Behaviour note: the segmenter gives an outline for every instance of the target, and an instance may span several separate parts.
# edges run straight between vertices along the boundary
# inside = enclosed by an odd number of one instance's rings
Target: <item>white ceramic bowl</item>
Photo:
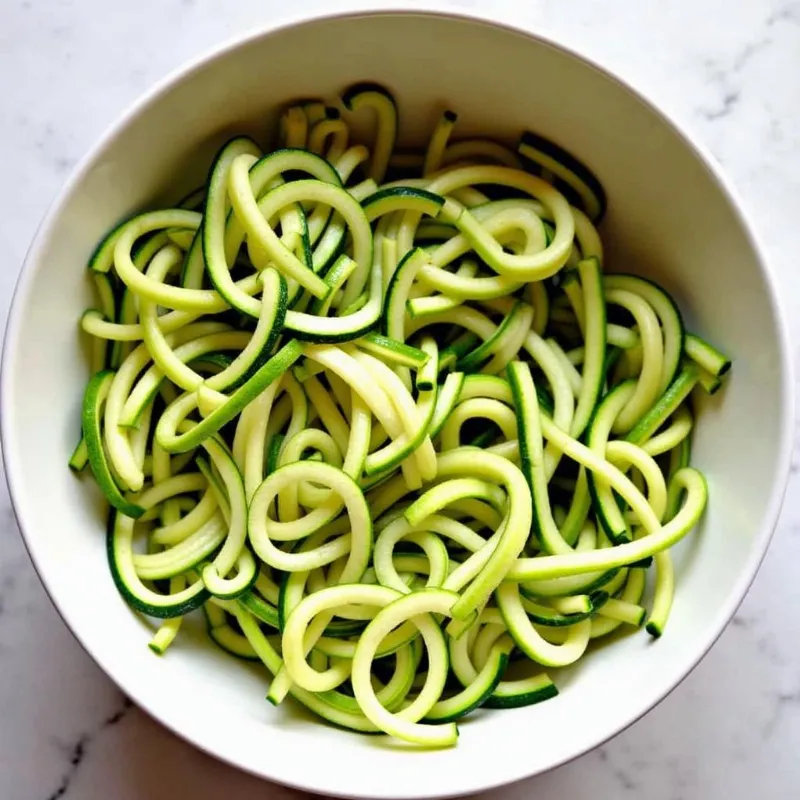
[[[215,52],[168,79],[123,117],[81,165],[46,218],[29,253],[14,302],[6,341],[2,380],[2,432],[7,471],[18,518],[40,576],[70,628],[101,667],[131,698],[172,730],[212,754],[258,775],[317,792],[350,796],[433,797],[477,791],[547,770],[603,742],[652,707],[688,673],[715,640],[743,597],[764,554],[778,513],[788,471],[792,408],[788,339],[771,274],[729,185],[718,168],[677,126],[618,78],[548,39],[454,15],[382,13],[314,19],[257,33]],[[198,637],[185,637],[161,660],[146,648],[151,629],[117,595],[106,564],[103,522],[90,481],[77,481],[65,466],[79,427],[79,404],[87,373],[76,322],[89,297],[83,268],[96,240],[116,221],[172,188],[176,175],[203,174],[214,149],[234,130],[262,136],[281,101],[303,96],[332,95],[351,82],[367,78],[389,85],[399,98],[405,138],[423,137],[442,102],[459,111],[461,130],[512,136],[530,126],[581,156],[596,170],[611,200],[602,228],[610,269],[635,271],[658,279],[676,296],[692,327],[714,338],[736,357],[729,385],[703,412],[696,431],[694,461],[708,476],[712,499],[703,523],[679,552],[677,600],[665,636],[655,644],[643,632],[595,652],[561,680],[560,697],[532,708],[482,714],[464,724],[457,748],[426,753],[330,728],[286,706],[275,710],[264,701],[265,676],[224,655]]]

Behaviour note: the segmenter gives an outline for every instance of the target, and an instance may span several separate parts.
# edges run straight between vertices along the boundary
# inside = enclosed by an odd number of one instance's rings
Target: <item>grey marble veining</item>
[[[800,304],[800,232],[796,222],[800,167],[800,3],[726,0],[623,1],[494,0],[494,7],[510,10],[524,23],[549,29],[629,77],[704,140],[732,177],[754,219],[778,274],[791,312]],[[800,796],[800,586],[795,576],[800,557],[800,436],[797,432],[793,481],[775,540],[756,583],[731,626],[694,673],[654,711],[610,743],[567,766],[486,797],[667,800],[789,800]],[[170,69],[219,40],[269,19],[278,6],[273,0],[242,0],[221,5],[210,0],[142,0],[126,4],[88,1],[0,0],[0,253],[0,319],[5,317],[18,267],[44,210],[71,168],[101,132],[134,98]],[[197,800],[219,796],[221,785],[230,800],[301,795],[248,777],[192,749],[129,704],[72,640],[40,586],[19,538],[4,485],[0,482],[0,791],[3,800],[153,800],[189,795]],[[296,7],[312,7],[323,0],[305,0]]]

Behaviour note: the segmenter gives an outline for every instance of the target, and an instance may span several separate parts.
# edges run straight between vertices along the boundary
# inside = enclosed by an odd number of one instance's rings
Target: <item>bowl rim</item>
[[[250,31],[235,34],[172,69],[127,107],[96,139],[52,200],[31,241],[12,294],[0,361],[0,410],[12,408],[12,360],[17,350],[23,316],[42,251],[67,201],[97,157],[133,120],[146,111],[152,102],[195,72],[236,49],[296,27],[333,20],[373,16],[403,15],[453,19],[505,30],[562,53],[601,73],[641,103],[674,131],[710,174],[727,200],[756,257],[767,290],[780,354],[780,445],[775,482],[747,564],[732,587],[727,600],[717,612],[705,645],[688,659],[672,682],[662,688],[652,704],[629,716],[621,725],[536,773],[518,767],[502,778],[478,779],[465,791],[484,791],[547,772],[571,761],[612,739],[661,703],[695,668],[713,646],[741,604],[764,559],[778,521],[789,478],[795,408],[791,339],[786,311],[780,298],[779,280],[746,213],[740,196],[714,156],[689,130],[628,79],[568,42],[568,37],[515,21],[507,11],[457,8],[446,4],[446,0],[393,0],[379,7],[368,0],[335,0],[322,10],[287,13]],[[118,683],[116,677],[105,670],[103,657],[77,634],[67,609],[62,608],[48,583],[34,535],[25,523],[25,510],[16,499],[16,488],[22,481],[9,444],[14,436],[11,413],[0,414],[0,445],[12,509],[32,563],[53,606],[79,644],[122,692],[172,733],[206,753],[252,775],[297,789],[343,797],[370,797],[362,791],[346,791],[329,787],[315,776],[294,777],[213,752],[190,730],[182,730],[160,711]],[[408,798],[451,797],[455,792],[439,792],[433,796],[419,788],[401,795]],[[398,796],[386,791],[384,797]]]

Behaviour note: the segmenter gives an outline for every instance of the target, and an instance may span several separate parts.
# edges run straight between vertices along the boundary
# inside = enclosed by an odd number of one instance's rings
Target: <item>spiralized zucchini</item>
[[[689,463],[693,391],[716,391],[730,370],[730,359],[684,327],[678,306],[662,288],[639,276],[608,274],[596,225],[606,208],[605,192],[592,171],[560,146],[526,131],[516,149],[489,139],[458,139],[458,115],[444,111],[423,151],[400,151],[397,104],[386,88],[365,82],[344,91],[339,107],[313,100],[286,106],[271,151],[242,136],[227,142],[210,167],[208,182],[172,207],[146,211],[118,225],[100,242],[89,263],[99,299],[79,322],[94,343],[79,440],[68,466],[79,473],[88,465],[114,511],[107,538],[111,573],[124,599],[137,611],[162,621],[149,646],[160,655],[179,640],[182,617],[202,607],[211,641],[237,658],[262,662],[270,676],[268,699],[278,705],[289,695],[332,724],[436,747],[455,745],[458,719],[477,709],[526,706],[557,695],[558,670],[587,656],[593,641],[622,630],[663,635],[677,582],[668,550],[694,529],[707,503],[706,480]],[[371,141],[354,143],[349,122],[362,115],[372,123]],[[650,572],[654,599],[642,605]]]

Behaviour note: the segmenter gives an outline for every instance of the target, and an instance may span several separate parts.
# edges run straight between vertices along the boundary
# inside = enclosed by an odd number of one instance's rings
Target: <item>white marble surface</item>
[[[745,199],[778,271],[791,314],[800,304],[798,197],[800,181],[800,3],[777,0],[673,0],[668,4],[649,0],[518,0],[492,0],[493,7],[511,6],[524,22],[554,31],[629,77],[700,135],[725,166]],[[800,485],[794,480],[772,548],[755,585],[730,628],[699,667],[661,706],[611,743],[565,767],[507,790],[502,796],[607,800],[630,797],[652,800],[785,800],[800,797],[800,585],[796,580],[800,551]],[[209,0],[138,0],[134,3],[106,3],[99,0],[0,0],[0,315],[4,320],[24,252],[49,201],[76,161],[129,102],[170,69],[219,40],[268,20],[279,5],[275,0],[243,0],[222,4]],[[250,778],[192,749],[128,704],[75,643],[47,599],[24,551],[3,484],[0,490],[0,796],[6,800],[155,800],[190,796],[197,800],[223,795],[232,799],[300,795]],[[295,8],[311,6],[315,0],[297,0]]]

